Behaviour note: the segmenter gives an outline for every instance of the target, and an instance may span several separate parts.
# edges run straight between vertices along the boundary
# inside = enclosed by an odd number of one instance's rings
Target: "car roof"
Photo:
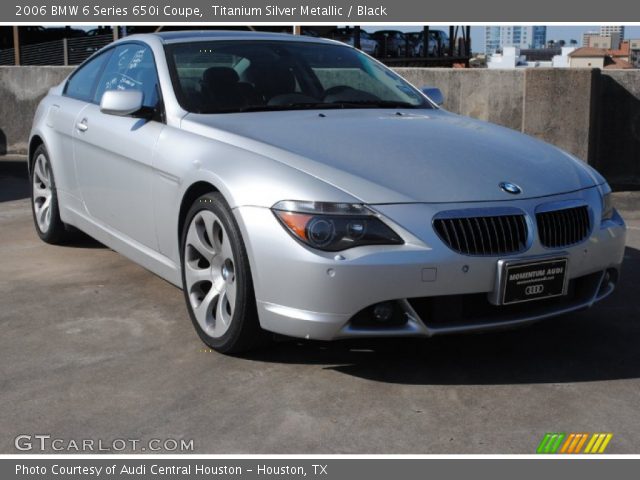
[[[330,40],[316,37],[312,37],[300,35],[294,35],[286,33],[258,32],[229,30],[203,30],[199,31],[188,30],[184,31],[180,31],[160,32],[148,34],[132,35],[130,38],[136,37],[142,39],[145,37],[154,36],[160,39],[163,43],[167,44],[213,40],[265,40],[282,41],[335,44],[337,42]]]

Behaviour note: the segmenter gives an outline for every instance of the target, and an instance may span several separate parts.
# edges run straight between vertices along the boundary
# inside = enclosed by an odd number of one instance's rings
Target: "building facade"
[[[604,68],[607,55],[605,50],[597,48],[583,47],[568,54],[569,60],[569,68],[597,68],[602,69]]]
[[[610,36],[613,34],[618,34],[621,41],[622,40],[624,39],[625,27],[623,26],[614,26],[608,25],[610,26],[600,26],[600,35],[603,36]]]
[[[582,40],[582,47],[601,48],[607,48],[614,49],[619,48],[620,43],[624,40],[625,28],[624,26],[601,26],[598,31],[590,31],[583,33]]]
[[[629,39],[630,52],[629,61],[635,68],[640,68],[640,39]]]
[[[591,38],[600,36],[599,32],[589,31],[584,33],[583,32],[581,46],[584,47],[588,47],[590,46]]]
[[[489,55],[496,53],[496,51],[507,47],[516,47],[524,49],[537,48],[543,48],[546,43],[546,26],[487,26],[485,29],[485,53]]]
[[[621,38],[619,33],[614,32],[609,35],[593,35],[589,36],[587,45],[583,43],[584,47],[598,48],[611,49],[616,49],[620,48],[621,42]]]

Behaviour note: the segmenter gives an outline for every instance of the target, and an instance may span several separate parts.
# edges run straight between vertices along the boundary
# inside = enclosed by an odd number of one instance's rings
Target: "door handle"
[[[87,130],[89,128],[87,124],[87,119],[83,119],[82,121],[76,124],[76,127],[78,131],[83,132]]]

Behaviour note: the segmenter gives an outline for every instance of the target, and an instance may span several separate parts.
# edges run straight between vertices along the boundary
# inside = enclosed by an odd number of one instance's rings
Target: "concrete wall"
[[[523,113],[523,96],[524,70],[496,70],[480,69],[398,68],[395,70],[417,87],[432,86],[440,88],[445,98],[444,108],[453,112],[485,120],[517,130],[521,130]]]
[[[453,112],[493,122],[531,135],[559,146],[597,167],[613,183],[640,185],[640,70],[636,70],[546,69],[491,70],[482,69],[397,68],[398,72],[418,87],[429,85],[439,87],[445,95],[445,108]],[[29,132],[35,107],[48,88],[58,83],[71,71],[71,67],[0,67],[0,153],[26,153]]]
[[[59,83],[72,71],[72,67],[57,67],[33,66],[31,67],[0,67],[0,154],[15,153],[23,153],[27,151],[29,134],[35,110],[41,98],[45,95],[49,88]]]
[[[596,167],[604,172],[611,181],[620,184],[640,184],[640,70],[605,70],[600,77],[596,108],[597,114],[594,127],[595,132],[593,140],[594,149],[593,162]]]
[[[590,136],[594,94],[593,87],[595,70],[571,69],[526,69],[523,100],[524,104],[521,130],[525,133],[552,143],[586,161],[593,162],[590,141]]]

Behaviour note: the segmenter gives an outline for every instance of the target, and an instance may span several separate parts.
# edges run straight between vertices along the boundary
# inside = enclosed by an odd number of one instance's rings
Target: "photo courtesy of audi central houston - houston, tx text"
[[[383,12],[327,12],[314,25],[277,7],[272,24],[265,10],[222,12],[189,0],[179,8],[201,8],[202,15],[186,20],[154,10],[144,14],[66,13],[55,21],[24,12],[26,22],[0,26],[0,454],[11,455],[14,478],[43,478],[53,472],[32,472],[22,455],[62,454],[70,463],[56,475],[100,476],[96,471],[73,471],[75,454],[157,454],[159,459],[138,458],[140,470],[114,468],[101,476],[155,475],[322,476],[343,467],[273,455],[434,454],[519,454],[541,460],[568,454],[599,456],[640,453],[640,324],[640,25],[633,16],[616,23],[443,22],[422,18],[395,24],[391,6]],[[189,454],[224,455],[210,464]],[[388,474],[369,465],[372,480]]]

